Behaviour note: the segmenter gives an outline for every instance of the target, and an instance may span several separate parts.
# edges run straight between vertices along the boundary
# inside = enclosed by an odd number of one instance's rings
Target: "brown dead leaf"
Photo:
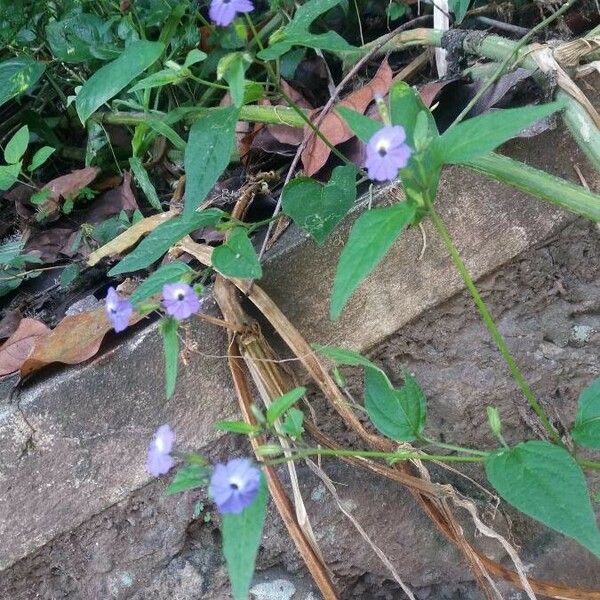
[[[15,332],[19,325],[23,317],[19,310],[10,310],[5,313],[5,315],[0,321],[0,340],[8,338]]]
[[[298,146],[302,141],[304,133],[301,129],[284,125],[267,125],[266,130],[279,142],[286,145]],[[281,81],[283,92],[293,100],[296,105],[304,109],[312,110],[313,106],[305,99],[303,95],[282,79]]]
[[[130,171],[125,171],[120,185],[103,193],[94,199],[90,209],[85,218],[87,223],[97,224],[115,216],[119,215],[122,210],[131,213],[139,208],[132,187],[132,177]]]
[[[7,375],[18,371],[27,360],[32,353],[39,342],[49,335],[51,330],[41,322],[35,319],[25,318],[19,324],[16,330],[0,348],[0,376]]]
[[[106,257],[117,255],[129,249],[144,235],[154,230],[160,224],[178,215],[180,211],[172,210],[167,212],[161,213],[145,218],[133,225],[108,243],[91,253],[87,260],[88,266],[94,266],[101,260]]]
[[[112,326],[107,317],[104,306],[95,310],[65,317],[56,327],[44,337],[38,339],[33,352],[26,359],[20,367],[21,376],[24,377],[52,363],[77,364],[89,359],[97,353],[106,334],[111,330]],[[132,325],[138,322],[142,317],[135,312],[128,323]]]
[[[392,80],[392,71],[387,61],[384,60],[372,80],[365,86],[351,93],[342,101],[336,105],[324,119],[320,127],[321,133],[334,145],[338,145],[350,139],[354,135],[343,119],[337,114],[336,109],[343,106],[360,113],[364,113],[368,106],[373,100],[375,95],[383,96],[388,93]],[[302,154],[302,162],[306,173],[309,177],[319,171],[325,164],[330,154],[330,150],[320,138],[313,136]],[[309,135],[313,131],[305,126],[304,134]],[[316,119],[318,112],[311,113],[311,118]]]
[[[59,214],[62,201],[76,197],[82,189],[89,185],[99,173],[100,169],[96,167],[87,167],[87,168],[76,170],[68,174],[59,177],[47,183],[42,189],[50,190],[50,196],[41,206],[50,219]]]
[[[29,239],[24,249],[27,253],[31,253],[38,257],[45,264],[55,263],[64,254],[63,250],[68,250],[66,242],[70,239],[75,230],[59,227],[36,231]]]

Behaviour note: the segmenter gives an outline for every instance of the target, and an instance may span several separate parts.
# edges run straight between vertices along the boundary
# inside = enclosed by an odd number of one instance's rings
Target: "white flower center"
[[[378,143],[377,148],[377,152],[381,157],[385,157],[387,154],[389,150],[390,146],[390,144],[388,140],[382,140]]]
[[[243,487],[244,481],[240,478],[235,476],[230,478],[229,483],[231,488],[235,490],[238,490]]]

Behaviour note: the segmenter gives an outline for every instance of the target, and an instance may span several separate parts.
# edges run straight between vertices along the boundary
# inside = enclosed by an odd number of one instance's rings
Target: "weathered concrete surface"
[[[180,449],[217,448],[227,442],[211,429],[213,421],[235,414],[235,400],[224,359],[225,339],[223,332],[197,324],[190,326],[188,365],[182,372],[174,398],[165,404],[162,377],[162,347],[155,326],[135,334],[124,344],[88,366],[67,370],[52,379],[34,384],[20,394],[18,405],[7,401],[0,407],[0,540],[0,570],[31,553],[33,557],[19,562],[5,579],[0,598],[35,598],[27,582],[38,563],[40,579],[50,579],[66,597],[156,598],[168,596],[150,593],[151,586],[164,591],[174,580],[158,573],[161,567],[175,569],[182,581],[198,581],[182,557],[188,551],[185,532],[192,510],[172,510],[171,498],[152,509],[143,487],[149,480],[144,468],[145,448],[156,425],[169,421],[177,431]],[[387,260],[356,294],[343,318],[333,325],[328,318],[328,294],[342,241],[338,235],[319,252],[301,236],[290,232],[290,242],[271,259],[264,286],[310,341],[336,343],[361,349],[368,348],[460,289],[460,284],[432,231],[428,229],[428,247],[423,260],[417,260],[422,246],[419,230],[408,232],[395,246]],[[474,274],[481,277],[561,228],[567,218],[544,203],[455,168],[443,177],[439,208]],[[420,542],[403,550],[392,545],[390,554],[404,561],[409,582],[418,587],[470,580],[467,570],[411,504],[402,490],[381,482],[376,497],[394,496],[394,505],[410,511],[394,517],[393,537]],[[442,404],[439,413],[432,407],[431,427],[455,425],[465,412],[472,418],[466,431],[484,431],[479,385],[484,382],[498,403],[507,396],[514,405],[522,406],[482,329],[474,338],[461,339],[461,348],[491,365],[484,377],[476,366],[465,364],[456,372],[425,389],[435,401],[449,381],[466,381],[470,395],[457,385],[448,398],[455,413]],[[327,542],[334,570],[357,589],[371,578],[380,582],[388,577],[364,547],[356,551],[358,539],[333,508],[327,516],[336,517]],[[529,161],[572,178],[568,157],[577,157],[565,136],[547,133],[546,141],[522,142],[513,154],[519,155],[534,147],[543,152]],[[132,585],[111,584],[120,573],[118,564],[96,566],[95,551],[102,561],[114,547],[124,548],[128,536],[123,534],[132,518],[141,529],[158,529],[132,540],[129,555],[122,557],[113,552],[113,560],[141,573],[153,565],[153,573],[132,577]],[[283,560],[287,567],[298,570],[300,564],[282,530],[265,537],[272,556],[263,567]],[[433,352],[430,362],[408,363],[421,377],[444,358],[436,349],[449,336],[446,330],[442,338],[422,338],[427,352]],[[131,502],[141,495],[148,514],[136,521],[131,515]],[[63,555],[69,558],[63,574],[48,575]],[[221,598],[207,583],[207,596],[179,594],[183,598]],[[113,513],[118,531],[98,537],[103,522],[110,531]],[[374,484],[364,481],[351,495],[372,490]],[[459,308],[463,321],[471,302],[462,298]],[[598,185],[595,176],[580,163],[589,184]],[[92,566],[95,571],[90,577],[72,575]],[[513,410],[515,436],[522,425]],[[379,510],[366,519],[375,528]],[[52,554],[53,544],[38,550],[56,538],[57,554]],[[334,471],[338,480],[355,476]],[[535,354],[529,375],[537,373]],[[559,158],[553,154],[556,147],[564,149]],[[71,536],[78,544],[69,552]],[[365,498],[369,511],[377,506]],[[528,324],[535,333],[539,321]],[[571,407],[574,395],[564,396]],[[433,331],[440,315],[428,327]],[[588,373],[576,375],[583,382]],[[177,542],[171,545],[167,533]],[[533,294],[545,293],[534,287]]]

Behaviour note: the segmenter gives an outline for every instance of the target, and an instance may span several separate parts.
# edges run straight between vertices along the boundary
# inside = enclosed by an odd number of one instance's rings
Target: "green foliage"
[[[287,412],[280,429],[286,434],[294,438],[300,437],[304,430],[303,425],[304,415],[302,411],[296,408],[290,408]]]
[[[220,59],[217,68],[217,79],[224,79],[229,85],[231,97],[234,105],[240,108],[244,102],[245,88],[245,74],[252,62],[252,57],[247,53],[239,52],[235,52],[226,55]]]
[[[262,475],[260,489],[252,504],[238,514],[227,513],[222,515],[223,551],[227,565],[234,600],[246,600],[254,571],[255,562],[261,540],[267,506],[268,494],[264,475]]]
[[[362,114],[345,107],[340,107],[336,109],[345,121],[353,132],[362,142],[367,143],[370,139],[378,130],[382,128],[383,124]]]
[[[17,181],[22,167],[22,160],[14,164],[4,165],[0,165],[0,191],[7,190]]]
[[[365,407],[373,424],[383,434],[397,441],[412,441],[418,438],[422,432],[424,427],[427,413],[426,398],[422,390],[414,378],[407,372],[402,373],[406,383],[399,389],[394,389],[385,374],[380,369],[367,368],[365,372]]]
[[[185,153],[185,169],[187,180],[185,196],[185,214],[192,213],[200,204],[217,181],[229,163],[231,155],[235,145],[235,132],[239,111],[238,107],[227,107],[213,110],[198,119],[191,127]]]
[[[170,317],[166,317],[161,320],[160,329],[163,339],[163,344],[165,360],[165,390],[167,399],[171,398],[175,390],[177,377],[179,354],[178,323],[176,319]]]
[[[600,535],[583,474],[578,464],[565,449],[544,441],[529,441],[521,443],[510,449],[502,449],[490,455],[486,461],[485,468],[489,481],[504,499],[524,513],[546,525],[574,539],[600,557]]]
[[[30,173],[42,166],[55,151],[56,149],[52,147],[48,146],[43,146],[36,151],[31,160],[31,162],[27,169]]]
[[[591,383],[580,395],[578,401],[578,408],[575,423],[572,432],[573,439],[579,445],[591,448],[600,449],[600,377]]]
[[[166,284],[178,282],[187,278],[189,280],[194,273],[193,269],[186,264],[180,261],[177,261],[161,266],[140,284],[130,297],[130,301],[135,305],[138,305],[145,300],[161,292],[164,285]]]
[[[289,182],[284,188],[282,210],[292,218],[298,227],[306,231],[314,238],[318,245],[322,245],[329,236],[335,227],[344,217],[352,207],[356,199],[356,170],[352,165],[335,167],[330,180],[325,186],[308,177],[298,177]]]
[[[10,59],[0,62],[0,107],[11,99],[26,92],[32,88],[42,76],[46,68],[45,64],[36,61],[26,56],[21,56]]]
[[[297,387],[277,399],[268,407],[266,417],[267,422],[269,425],[273,425],[277,419],[285,413],[306,394],[306,389],[302,387]]]
[[[215,428],[219,430],[233,433],[246,434],[251,434],[256,433],[260,431],[260,427],[251,425],[242,421],[217,421],[215,424]]]
[[[121,91],[134,79],[142,73],[160,57],[164,50],[164,45],[160,43],[141,40],[132,43],[124,49],[118,58],[100,68],[86,81],[77,94],[75,102],[78,115],[82,123],[86,122],[89,117],[106,102],[111,99]]]
[[[389,207],[372,209],[362,214],[357,220],[352,228],[349,238],[342,252],[335,276],[331,300],[330,314],[332,319],[337,319],[348,300],[357,287],[369,274],[383,258],[400,234],[415,218],[416,210],[412,203],[406,202]]]
[[[212,256],[213,267],[222,274],[227,276],[241,278],[260,278],[262,275],[262,268],[255,250],[248,236],[247,231],[244,227],[236,227],[231,231],[227,242],[214,249]]]
[[[449,5],[450,10],[454,13],[455,18],[455,22],[457,25],[462,22],[469,8],[471,0],[450,0]]]
[[[356,48],[347,43],[340,35],[332,31],[321,34],[315,34],[310,31],[310,27],[317,18],[335,6],[339,4],[344,0],[310,0],[297,9],[292,21],[282,29],[271,36],[269,46],[257,54],[263,60],[274,60],[287,52],[294,46],[303,46],[317,49],[341,52],[356,52]]]
[[[29,130],[27,124],[18,130],[9,141],[6,146],[4,152],[4,158],[7,163],[12,164],[19,162],[25,153],[29,142]]]
[[[21,240],[7,242],[0,246],[0,297],[4,296],[18,287],[28,278],[37,276],[39,272],[25,274],[25,269],[27,264],[38,264],[42,261],[35,256],[28,254],[21,254],[24,244]]]
[[[208,484],[210,473],[209,468],[204,464],[193,463],[182,467],[178,470],[173,481],[166,488],[165,493],[167,496],[197,488],[204,487]]]
[[[356,366],[360,366],[377,369],[376,365],[369,360],[358,353],[350,350],[332,346],[324,346],[317,344],[313,344],[312,346],[317,352],[338,363],[346,365]]]
[[[221,210],[214,208],[209,209],[173,218],[160,225],[153,231],[128,255],[108,272],[111,276],[143,269],[149,266],[164,255],[174,244],[193,231],[202,227],[215,226],[224,214]]]
[[[432,114],[424,105],[418,93],[411,86],[404,82],[398,82],[391,87],[389,96],[390,112],[390,117],[392,125],[401,125],[404,129],[406,133],[406,141],[409,146],[415,150],[419,150],[415,140],[415,132],[417,125],[419,113],[425,114],[426,132],[426,136],[435,139],[438,134],[437,127]]]
[[[563,108],[562,104],[557,102],[542,105],[502,110],[498,110],[469,119],[450,128],[438,139],[436,149],[441,161],[446,164],[458,164],[467,162],[490,152],[519,133],[525,128]]]
[[[135,156],[129,158],[129,163],[136,180],[140,186],[151,206],[157,210],[162,212],[162,207],[154,186],[150,180],[149,176],[140,159]]]

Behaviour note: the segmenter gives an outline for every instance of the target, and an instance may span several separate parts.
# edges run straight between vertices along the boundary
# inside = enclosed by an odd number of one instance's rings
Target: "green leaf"
[[[18,163],[25,153],[29,142],[29,130],[27,125],[24,125],[14,134],[7,144],[4,151],[4,158],[7,163],[12,164]]]
[[[571,455],[564,449],[544,441],[529,441],[518,444],[515,448],[500,450],[488,456],[485,465],[488,480],[505,500],[524,513],[557,531],[573,538],[600,558],[600,535],[586,485],[585,478],[579,466]]]
[[[263,60],[273,60],[283,55],[296,45],[325,50],[340,52],[357,52],[357,48],[350,45],[338,34],[332,31],[321,34],[314,34],[309,31],[312,24],[318,17],[345,0],[310,0],[297,9],[293,19],[288,25],[271,36],[269,46],[258,53],[258,57]]]
[[[454,13],[456,25],[460,24],[463,20],[469,8],[470,0],[450,0],[449,5],[450,10]]]
[[[330,180],[325,186],[309,177],[298,177],[289,182],[283,190],[283,211],[291,217],[298,227],[308,232],[315,240],[318,245],[322,245],[336,226],[353,206],[356,199],[356,170],[353,165],[335,167]]]
[[[404,82],[398,82],[392,86],[389,96],[390,114],[390,118],[393,125],[399,125],[403,127],[406,133],[406,142],[411,148],[415,149],[415,140],[414,135],[419,113],[424,112],[426,116],[427,128],[431,137],[437,137],[437,127],[434,119],[431,113],[424,105],[418,93],[411,86]]]
[[[232,152],[235,146],[235,130],[239,112],[237,107],[231,106],[212,110],[195,121],[190,130],[188,141],[185,152],[185,162],[186,184],[184,212],[188,214],[194,211],[205,198],[229,163]]]
[[[204,60],[209,56],[201,50],[195,48],[190,50],[187,55],[185,59],[183,67],[187,68]]]
[[[173,218],[161,224],[154,230],[128,255],[110,270],[108,274],[112,276],[139,270],[147,267],[160,258],[176,243],[191,232],[203,227],[214,226],[224,214],[220,209],[213,208]]]
[[[143,301],[161,292],[164,285],[181,281],[186,276],[194,273],[193,269],[181,261],[176,261],[160,267],[147,278],[142,283],[131,295],[130,300],[134,305],[138,305]]]
[[[33,172],[45,163],[51,155],[55,152],[55,148],[48,146],[43,146],[35,152],[33,156],[30,164],[28,167],[28,172]]]
[[[186,142],[168,125],[160,120],[149,119],[144,122],[147,125],[156,132],[169,140],[177,150],[184,151],[186,146]]]
[[[226,513],[222,515],[223,551],[227,565],[234,600],[247,600],[254,571],[256,558],[261,541],[267,505],[268,496],[266,483],[263,475],[261,475],[261,484],[257,495],[252,503],[239,514]]]
[[[544,104],[545,105],[499,110],[472,118],[448,129],[437,141],[437,151],[440,159],[447,164],[458,164],[467,162],[477,157],[488,153],[518,134],[525,128],[563,108],[563,104],[559,102]]]
[[[405,380],[404,386],[397,390],[393,388],[387,377],[381,370],[369,368],[365,372],[365,407],[373,424],[383,434],[395,440],[402,441],[414,441],[421,433],[425,424],[426,412],[426,399],[422,390],[414,378],[407,372],[403,373]]]
[[[65,288],[71,284],[78,276],[80,272],[80,268],[78,264],[73,263],[66,266],[61,273],[59,281],[61,288]]]
[[[407,11],[407,4],[398,4],[390,3],[387,8],[387,14],[390,20],[393,21],[398,19],[404,15]]]
[[[293,437],[299,437],[304,431],[303,425],[304,415],[302,411],[296,408],[291,408],[287,413],[281,427],[283,432]]]
[[[22,162],[20,160],[18,163],[7,165],[0,165],[0,191],[8,190],[17,180],[22,166]]]
[[[580,395],[578,401],[578,408],[574,427],[572,431],[573,438],[576,443],[586,447],[600,449],[600,377],[591,383]]]
[[[220,60],[217,67],[217,79],[224,79],[229,84],[232,101],[235,106],[241,107],[244,101],[245,91],[245,75],[246,71],[253,61],[249,53],[235,52],[223,56]]]
[[[383,127],[382,123],[374,120],[362,114],[345,107],[339,107],[336,110],[344,120],[353,132],[362,142],[367,143],[373,135]]]
[[[164,50],[164,45],[160,43],[141,40],[133,42],[123,50],[122,54],[116,59],[100,68],[86,81],[77,94],[75,102],[77,112],[83,124],[97,109],[124,89],[132,80],[143,72],[159,58]]]
[[[312,344],[312,346],[317,352],[330,359],[340,364],[378,369],[376,365],[366,358],[357,352],[333,346],[325,346],[317,344]]]
[[[215,428],[219,430],[224,431],[235,433],[244,434],[251,434],[256,433],[261,430],[259,427],[240,421],[217,421],[215,424]]]
[[[175,390],[177,377],[179,353],[178,322],[175,318],[166,317],[162,319],[160,326],[160,330],[163,337],[163,344],[165,359],[165,383],[166,399],[171,398]]]
[[[332,319],[337,319],[348,300],[359,285],[383,258],[402,231],[414,219],[416,212],[415,206],[407,201],[390,207],[372,209],[362,214],[353,225],[349,238],[342,252],[335,276],[331,301],[330,314]]]
[[[163,210],[154,186],[150,180],[148,174],[139,157],[133,156],[129,159],[130,167],[134,174],[135,178],[143,191],[152,207],[159,211]]]
[[[174,479],[167,487],[165,491],[166,496],[171,495],[192,489],[207,486],[210,474],[208,467],[202,464],[190,464],[178,469]]]
[[[142,79],[129,89],[129,92],[131,92],[169,85],[176,85],[182,82],[186,79],[185,72],[180,71],[176,71],[173,69],[163,69]]]
[[[212,256],[213,267],[225,276],[244,278],[258,278],[262,277],[262,267],[255,250],[248,236],[247,231],[244,227],[236,227],[231,232],[228,241],[224,244],[214,249]]]
[[[13,98],[27,91],[35,85],[46,69],[46,65],[40,62],[35,61],[28,57],[23,56],[0,62],[0,106],[4,104]]]
[[[266,417],[268,425],[272,425],[276,420],[288,410],[305,395],[306,391],[305,387],[297,387],[278,398],[267,409]]]

